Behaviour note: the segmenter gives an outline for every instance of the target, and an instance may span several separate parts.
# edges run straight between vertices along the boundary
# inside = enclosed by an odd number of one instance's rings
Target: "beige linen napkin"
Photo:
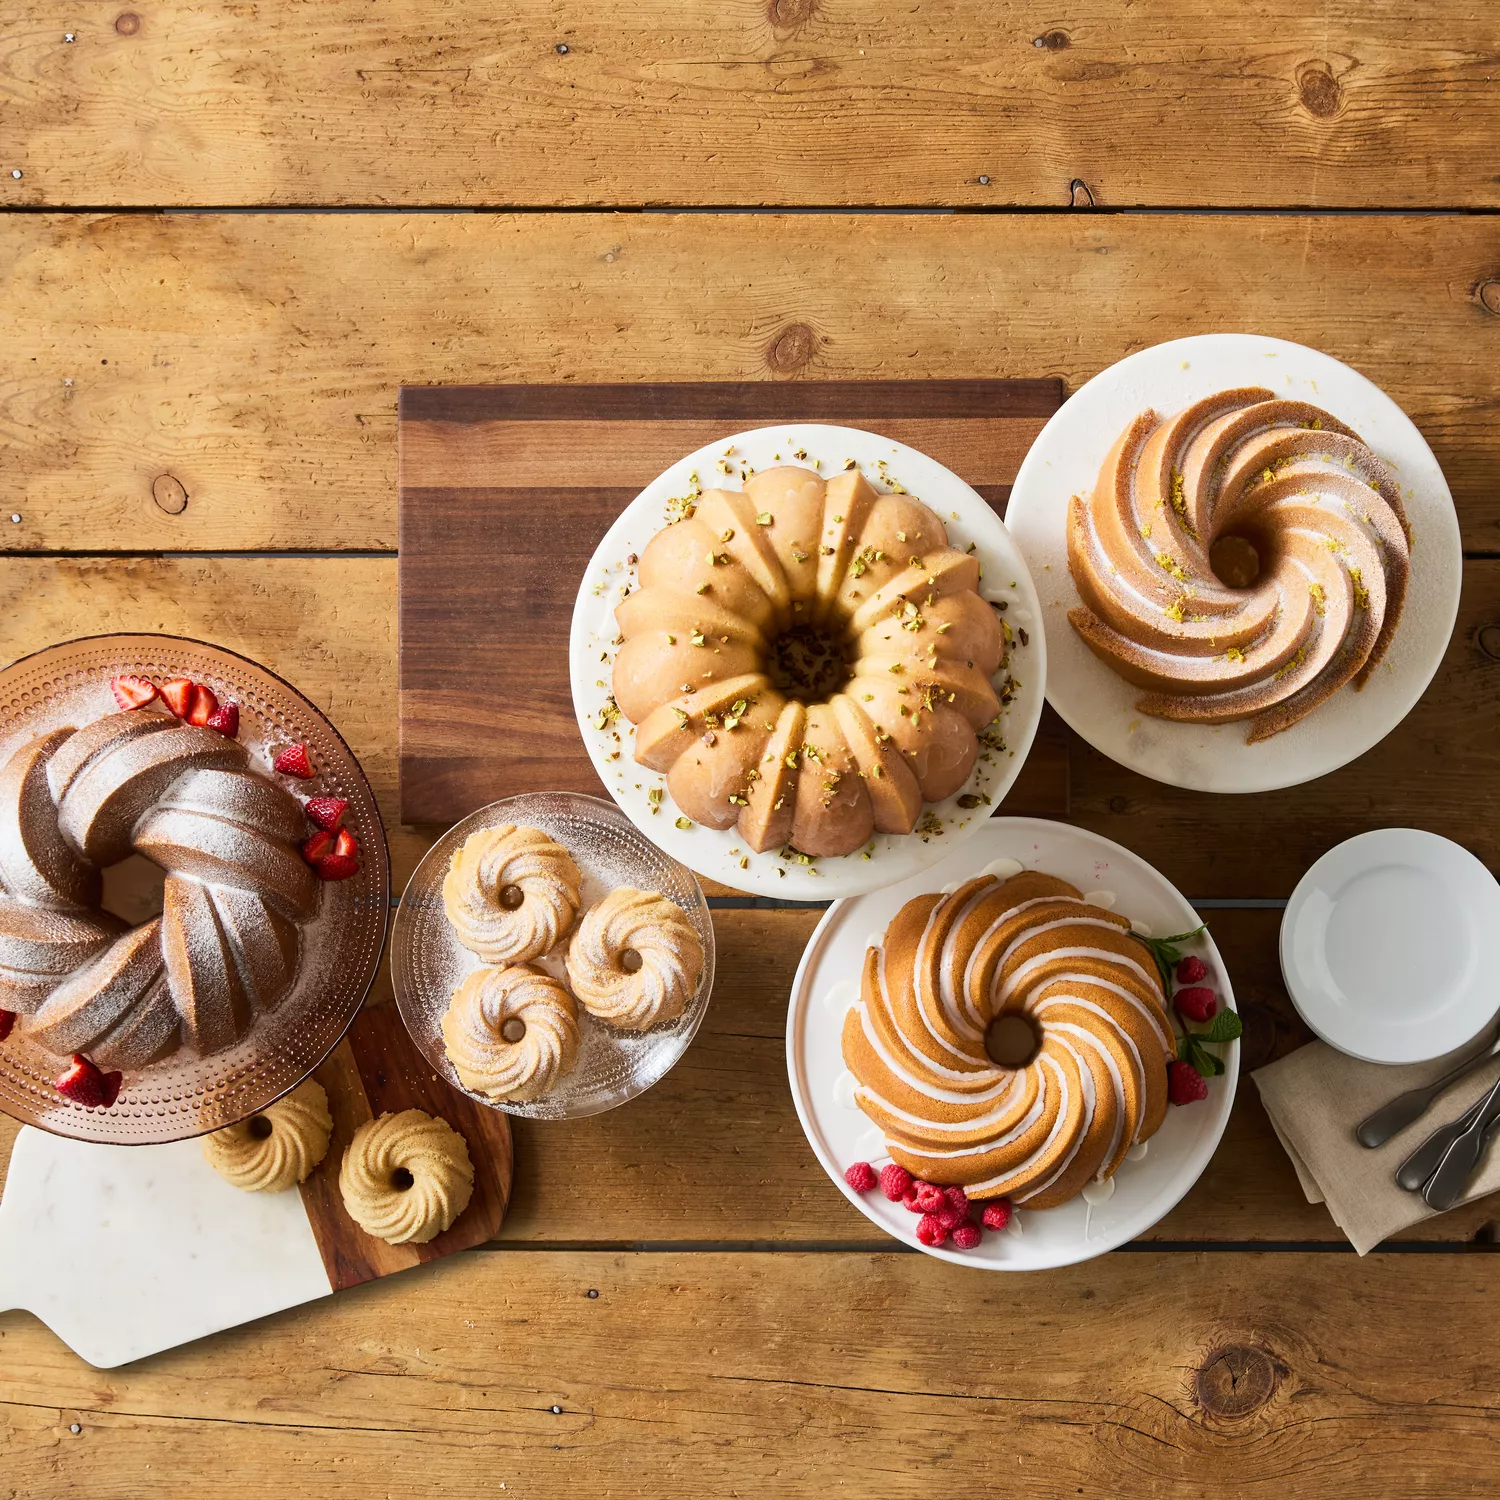
[[[1490,1060],[1442,1095],[1423,1117],[1377,1149],[1366,1149],[1355,1140],[1354,1129],[1368,1114],[1406,1090],[1433,1082],[1475,1051],[1473,1044],[1432,1062],[1395,1067],[1353,1060],[1322,1042],[1313,1042],[1252,1074],[1274,1128],[1293,1163],[1308,1201],[1323,1202],[1361,1256],[1397,1232],[1435,1215],[1418,1193],[1407,1192],[1395,1183],[1394,1174],[1400,1163],[1438,1127],[1457,1118],[1500,1078],[1500,1056]],[[1500,1143],[1492,1142],[1463,1202],[1500,1190]]]

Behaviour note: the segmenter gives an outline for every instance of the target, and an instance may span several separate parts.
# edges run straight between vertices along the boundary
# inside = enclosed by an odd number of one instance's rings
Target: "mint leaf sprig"
[[[1241,1037],[1243,1033],[1243,1024],[1237,1012],[1226,1008],[1217,1012],[1204,1030],[1196,1031],[1185,1030],[1178,1043],[1178,1059],[1191,1064],[1205,1080],[1225,1073],[1225,1065],[1221,1058],[1208,1050],[1206,1044],[1226,1044]]]
[[[1198,928],[1185,933],[1162,938],[1147,936],[1133,929],[1129,929],[1129,935],[1146,946],[1152,954],[1167,994],[1171,993],[1174,969],[1183,956],[1179,945],[1190,941],[1207,930],[1207,924],[1201,924]]]

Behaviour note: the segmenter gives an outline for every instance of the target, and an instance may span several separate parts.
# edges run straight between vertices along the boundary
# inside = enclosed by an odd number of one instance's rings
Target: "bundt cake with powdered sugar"
[[[910,833],[926,805],[950,797],[966,783],[979,751],[978,734],[996,719],[1001,700],[991,679],[1005,661],[1006,646],[996,611],[979,596],[979,559],[950,545],[942,519],[910,494],[879,494],[856,469],[826,480],[803,466],[781,466],[748,477],[742,491],[709,490],[696,495],[686,515],[656,535],[640,556],[638,586],[614,612],[623,641],[613,667],[613,696],[620,713],[636,726],[634,759],[666,775],[670,797],[690,820],[719,830],[734,826],[756,852],[787,843],[806,855],[844,855],[863,847],[874,832]]]
[[[20,1032],[55,1054],[83,1053],[100,1068],[138,1069],[187,1045],[203,1056],[226,1048],[243,1036],[258,1012],[276,1007],[292,984],[298,964],[301,925],[316,911],[318,882],[297,848],[307,829],[302,806],[291,793],[252,767],[248,751],[233,737],[149,708],[139,708],[37,736],[11,755],[0,773],[0,1009],[20,1015]],[[101,870],[136,851],[166,871],[161,916],[133,928],[100,908]]]
[[[1410,566],[1410,545],[1396,475],[1349,427],[1324,410],[1259,387],[1216,393],[1165,419],[1150,410],[1137,417],[1110,450],[1092,494],[1073,497],[1068,524],[1069,565],[1083,603],[1068,618],[1090,649],[1124,678],[1144,690],[1137,710],[1164,719],[1211,724],[1250,720],[1249,741],[1261,741],[1297,723],[1347,683],[1363,686],[1385,655],[1401,617]]]
[[[867,949],[859,999],[844,1016],[841,1051],[856,1081],[855,1102],[883,1132],[892,1160],[929,1183],[962,1186],[971,1199],[1005,1197],[1033,1208],[1053,1208],[1114,1173],[1131,1147],[1153,1135],[1164,1119],[1175,1042],[1154,960],[1120,915],[1085,900],[1074,886],[1049,875],[1029,870],[1005,880],[983,875],[950,892],[913,898],[894,917],[880,946]],[[1027,1047],[996,1062],[995,1027],[1014,1025],[1027,1035]]]

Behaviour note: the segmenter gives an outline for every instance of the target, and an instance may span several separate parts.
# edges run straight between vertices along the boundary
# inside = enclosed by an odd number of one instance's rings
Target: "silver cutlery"
[[[1435,1172],[1448,1148],[1477,1118],[1485,1102],[1482,1096],[1460,1117],[1436,1130],[1402,1162],[1395,1175],[1396,1184],[1409,1191],[1418,1192]]]
[[[1407,1091],[1373,1112],[1356,1127],[1355,1136],[1361,1144],[1369,1148],[1379,1147],[1421,1116],[1443,1092],[1500,1051],[1500,1029],[1497,1029],[1486,1045],[1447,1074],[1428,1085]],[[1402,1186],[1419,1187],[1420,1181],[1414,1184],[1403,1182]]]
[[[1482,1154],[1489,1128],[1500,1116],[1500,1082],[1498,1080],[1481,1102],[1478,1113],[1467,1127],[1452,1141],[1422,1193],[1429,1207],[1439,1211],[1446,1210],[1458,1201]]]

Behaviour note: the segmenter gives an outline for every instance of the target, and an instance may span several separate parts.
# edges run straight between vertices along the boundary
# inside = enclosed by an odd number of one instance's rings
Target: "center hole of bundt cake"
[[[525,897],[524,893],[520,887],[512,884],[502,888],[499,894],[499,903],[503,909],[516,910],[523,904]]]
[[[826,702],[845,688],[851,675],[842,644],[835,635],[810,625],[798,625],[774,638],[766,664],[766,670],[775,686],[783,693],[806,704]]]
[[[136,853],[103,870],[102,908],[134,926],[161,915],[164,904],[164,885],[166,873],[160,866]]]
[[[1249,538],[1235,534],[1226,534],[1216,539],[1211,545],[1209,559],[1211,568],[1222,584],[1231,589],[1248,589],[1254,585],[1262,570],[1260,552]]]
[[[501,1035],[505,1041],[512,1044],[517,1043],[525,1036],[527,1027],[523,1019],[516,1017],[511,1017],[502,1024]]]
[[[620,958],[620,964],[622,969],[629,973],[639,972],[643,965],[643,959],[639,952],[631,948],[627,948],[622,951]]]
[[[411,1172],[404,1167],[396,1167],[391,1175],[391,1185],[395,1190],[404,1192],[411,1189],[414,1184],[414,1178]]]
[[[273,1126],[269,1119],[261,1115],[253,1115],[248,1122],[248,1131],[252,1138],[259,1140],[268,1139],[273,1133]]]
[[[1023,1015],[1007,1013],[994,1018],[985,1031],[985,1044],[988,1055],[999,1067],[1018,1068],[1030,1062],[1040,1049],[1040,1038],[1031,1020]]]

